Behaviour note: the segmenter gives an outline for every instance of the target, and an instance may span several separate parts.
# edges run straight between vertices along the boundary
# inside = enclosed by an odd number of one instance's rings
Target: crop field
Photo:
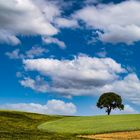
[[[64,116],[50,115],[43,115],[39,114],[22,112],[12,111],[0,111],[0,140],[84,140],[82,139],[92,138],[96,139],[95,134],[123,131],[125,131],[140,130],[140,115],[119,115],[103,116],[81,117]],[[139,137],[140,135],[137,133],[133,133],[133,137],[136,134],[136,137]],[[92,135],[91,137],[86,134]],[[100,138],[97,135],[98,139]],[[135,131],[138,132],[140,131]],[[105,139],[100,139],[103,140]]]

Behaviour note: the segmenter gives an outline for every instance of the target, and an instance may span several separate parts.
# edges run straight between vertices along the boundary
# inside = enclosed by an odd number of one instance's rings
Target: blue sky
[[[100,110],[96,108],[96,103],[99,97],[102,93],[111,91],[117,93],[122,96],[125,107],[124,111],[114,111],[115,114],[126,113],[139,113],[140,99],[140,62],[139,64],[140,56],[139,54],[140,50],[140,14],[139,16],[140,1],[128,0],[124,1],[116,0],[112,1],[104,0],[89,0],[77,1],[71,0],[67,1],[63,0],[56,0],[52,1],[46,0],[12,0],[5,2],[5,0],[1,0],[0,5],[0,78],[0,109],[6,109],[19,110],[50,114],[83,115],[88,115],[105,114],[104,110]]]

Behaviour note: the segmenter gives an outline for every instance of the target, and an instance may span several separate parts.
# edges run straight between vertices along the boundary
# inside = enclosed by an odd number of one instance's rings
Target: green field
[[[140,115],[136,114],[138,115],[118,115],[102,116],[84,117],[75,117],[63,118],[55,121],[49,122],[47,122],[39,126],[38,128],[42,130],[46,130],[48,132],[64,133],[79,134],[93,134],[110,132],[123,131],[140,130]]]
[[[48,115],[44,115],[32,113],[19,112],[15,111],[0,111],[0,140],[81,140],[84,138],[79,138],[75,136],[78,134],[91,134],[109,132],[114,131],[135,130],[140,130],[140,115],[117,115],[105,116],[83,117],[76,117]]]
[[[63,116],[56,116],[42,115],[38,114],[21,112],[13,111],[0,111],[0,140],[81,140],[81,138],[76,138],[75,136],[64,134],[63,135],[61,134],[47,132],[43,132],[37,129],[38,125],[39,125],[44,122],[48,122],[56,120],[63,118]]]

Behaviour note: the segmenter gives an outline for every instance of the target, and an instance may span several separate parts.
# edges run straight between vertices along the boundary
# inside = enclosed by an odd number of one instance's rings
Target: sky
[[[139,15],[140,4],[140,0],[116,0],[112,1],[106,0],[82,0],[78,1],[74,0],[0,0],[0,109],[17,110],[39,113],[45,114],[80,115],[90,115],[105,114],[105,110],[99,110],[96,106],[97,101],[101,94],[108,92],[115,92],[121,96],[125,107],[123,111],[116,110],[111,113],[116,114],[135,114],[140,112],[140,55],[140,13]]]

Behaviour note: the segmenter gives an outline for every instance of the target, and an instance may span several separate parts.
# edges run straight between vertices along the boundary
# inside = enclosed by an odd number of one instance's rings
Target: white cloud
[[[61,10],[61,3],[59,6],[57,2],[48,0],[33,0],[31,1],[35,1],[34,2],[39,8],[40,9],[42,10],[44,15],[47,20],[48,21],[52,22],[56,19],[55,18],[60,16],[62,11]]]
[[[11,43],[14,45],[16,45],[20,43],[19,39],[15,36],[22,35],[53,35],[58,33],[58,29],[57,28],[53,26],[52,22],[55,17],[60,15],[61,12],[59,8],[54,4],[49,1],[41,0],[40,1],[38,0],[33,1],[33,0],[8,0],[1,0],[0,3],[0,38],[1,36],[0,42],[4,42]],[[3,34],[4,31],[7,34]]]
[[[59,78],[72,79],[72,78],[76,80],[76,81],[85,80],[91,80],[92,82],[97,79],[100,83],[100,81],[106,81],[104,82],[111,81],[117,78],[117,73],[121,73],[125,72],[125,69],[118,63],[112,59],[110,58],[99,58],[84,56],[77,56],[79,57],[75,57],[73,60],[61,60],[49,58],[43,59],[45,58],[37,59],[28,59],[23,61],[24,64],[26,69],[28,70],[37,71],[43,73],[44,75],[48,75],[53,77],[55,79]]]
[[[71,103],[65,103],[64,101],[58,100],[52,100],[48,101],[47,105],[48,109],[48,113],[51,114],[68,114],[66,115],[70,114],[68,115],[76,113],[77,110],[75,105],[74,104],[70,102]]]
[[[68,95],[68,94],[72,95],[91,94],[92,90],[90,89],[99,87],[111,82],[111,84],[114,80],[118,79],[118,74],[120,73],[124,73],[125,69],[118,63],[112,59],[110,58],[94,58],[86,56],[79,56],[77,57],[76,57],[72,60],[59,60],[50,58],[44,59],[32,59],[24,60],[23,62],[25,66],[25,69],[31,71],[37,71],[42,74],[46,76],[49,76],[52,80],[51,90],[62,93]]]
[[[98,31],[97,34],[99,35],[99,39],[104,42],[118,43],[122,43],[131,44],[135,42],[140,40],[140,22],[139,18],[140,18],[139,12],[140,6],[140,2],[135,0],[134,1],[130,0],[128,1],[124,1],[120,3],[116,4],[98,4],[97,6],[91,5],[93,6],[89,6],[89,5],[78,11],[77,10],[76,14],[73,16],[77,19],[84,21],[89,28],[98,29],[102,31]]]
[[[125,105],[124,106],[124,110],[121,111],[117,110],[113,110],[112,113],[115,114],[136,114],[140,113],[131,106],[127,104]]]
[[[52,37],[43,37],[42,39],[45,44],[55,44],[59,46],[61,48],[66,48],[66,46],[64,42],[59,40],[59,39]]]
[[[99,37],[100,40],[104,42],[106,42],[115,43],[113,44],[120,42],[124,42],[128,44],[129,45],[131,45],[133,42],[138,41],[140,40],[140,27],[139,27],[135,25],[129,25],[125,27],[118,26],[114,25],[115,26],[110,26],[110,31],[108,31],[103,34],[102,33],[98,33]]]
[[[32,47],[30,50],[26,51],[25,58],[32,58],[36,57],[41,56],[45,53],[49,52],[48,51],[47,49],[40,47]]]
[[[19,52],[21,50],[17,49],[13,50],[15,51],[10,52],[6,52],[5,55],[6,55],[11,59],[18,59],[23,58],[23,55],[20,55]]]
[[[14,35],[9,32],[5,31],[0,29],[0,43],[3,43],[1,44],[6,43],[10,45],[19,45],[21,43],[19,39]]]
[[[8,104],[4,104],[0,105],[0,108],[3,109],[13,110],[24,111],[37,113],[46,114],[51,114],[66,115],[71,115],[76,113],[77,111],[77,110],[76,106],[72,103],[71,102],[69,103],[65,103],[64,101],[60,100],[59,100],[54,99],[50,100],[46,103],[48,104],[41,105],[43,104],[31,103],[24,103]]]
[[[49,58],[45,59],[36,59],[24,60],[24,66],[26,71],[36,71],[45,76],[50,78],[52,83],[48,83],[49,89],[48,87],[48,92],[52,91],[62,95],[65,96],[80,96],[85,95],[96,96],[100,96],[102,93],[111,91],[120,94],[124,100],[127,100],[135,104],[140,104],[140,81],[138,77],[135,73],[127,73],[125,69],[118,63],[114,60],[110,58],[94,58],[86,56],[81,56],[76,57],[72,60],[61,60]],[[126,76],[121,76],[121,74],[125,75]]]
[[[129,100],[133,103],[138,104],[140,104],[140,81],[139,79],[135,73],[130,73],[132,74],[129,74],[121,80],[118,80],[114,82],[111,84],[107,84],[103,87],[102,88],[100,91],[104,92],[107,91],[114,91],[118,93],[125,99]]]
[[[78,27],[78,23],[77,20],[71,19],[61,18],[57,18],[55,21],[58,27],[64,28],[68,28],[72,27],[73,28]]]
[[[47,3],[45,4],[43,9],[40,8],[38,4],[37,4],[31,0],[23,0],[25,1],[19,0],[13,0],[5,2],[5,0],[2,0],[0,3],[1,9],[0,16],[2,19],[0,23],[2,29],[3,26],[4,28],[9,30],[23,34],[45,34],[52,35],[57,33],[57,29],[51,25],[51,23],[45,19],[45,11],[42,11],[47,9],[47,8],[51,9],[56,8],[57,10],[57,7],[56,7],[50,3]],[[49,14],[49,16],[52,11],[48,11],[50,12]],[[53,15],[49,18],[51,18],[55,15]],[[58,14],[60,14],[59,11],[58,9]],[[42,12],[44,12],[44,16],[43,14]]]
[[[11,59],[27,59],[32,58],[39,57],[48,52],[48,50],[44,48],[40,47],[34,47],[36,46],[32,47],[29,51],[28,49],[24,54],[19,52],[21,51],[18,49],[16,49],[11,52],[6,52],[5,54]]]
[[[38,92],[42,92],[43,93],[47,92],[49,87],[48,86],[44,79],[45,78],[39,77],[41,76],[36,76],[35,80],[29,77],[24,77],[24,79],[20,81],[20,84],[25,87],[28,87]]]
[[[104,50],[101,51],[96,53],[97,56],[104,58],[105,58],[107,54],[108,53]]]

